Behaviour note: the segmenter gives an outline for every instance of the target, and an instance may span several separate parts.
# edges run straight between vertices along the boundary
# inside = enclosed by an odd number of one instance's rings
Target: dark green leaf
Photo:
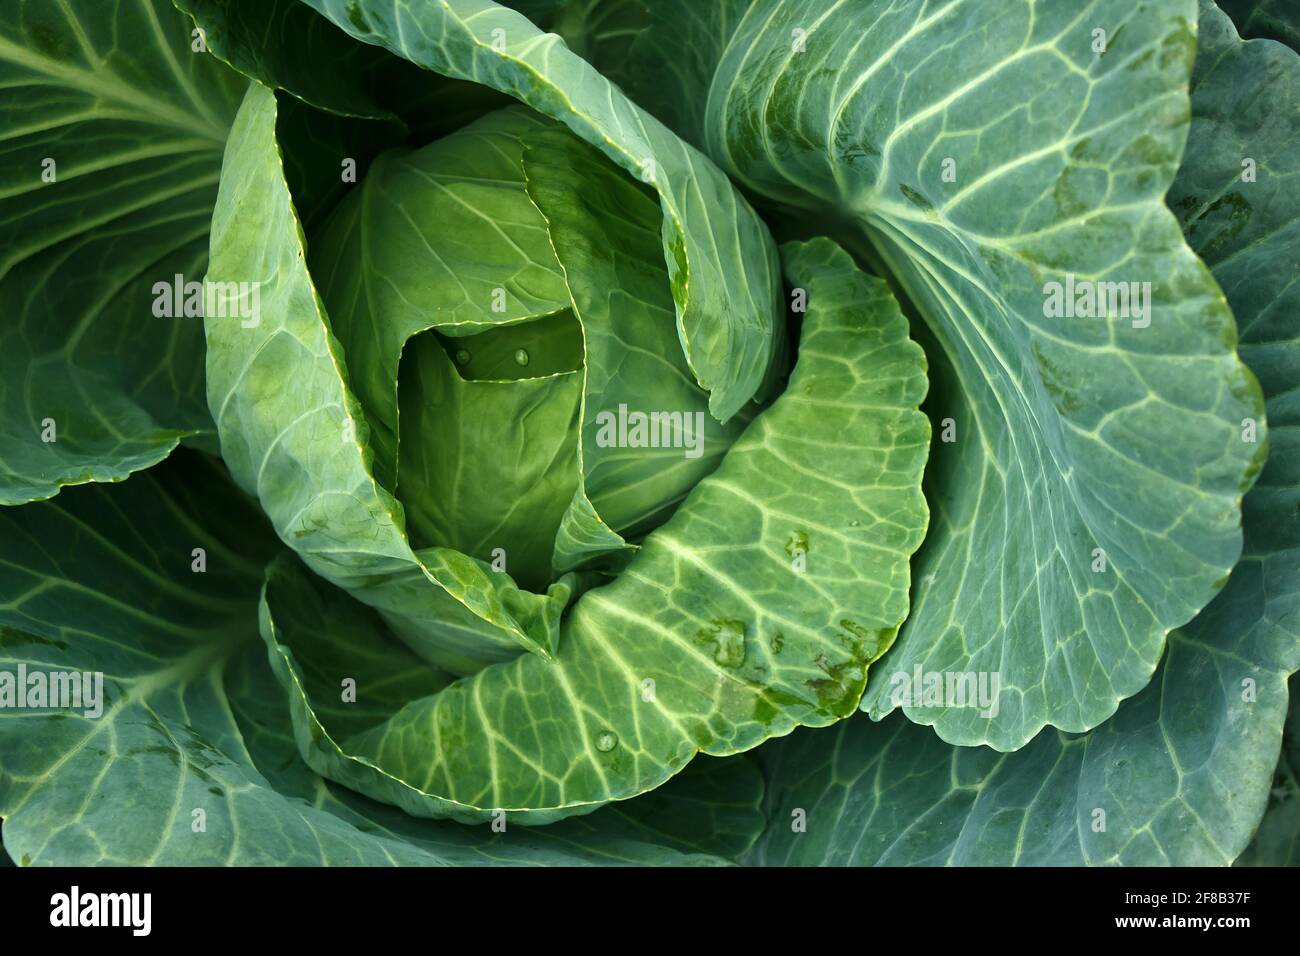
[[[158,315],[159,302],[174,305],[173,284],[202,281],[206,263],[208,230],[225,137],[244,83],[205,53],[192,51],[191,24],[163,0],[12,0],[0,21],[0,201],[0,312],[5,318],[0,335],[0,504],[14,504],[54,496],[63,485],[117,480],[160,461],[184,438],[212,428],[204,402],[202,336],[198,317]]]

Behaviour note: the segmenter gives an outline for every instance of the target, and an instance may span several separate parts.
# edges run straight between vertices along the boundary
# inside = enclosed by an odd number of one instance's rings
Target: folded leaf
[[[1227,18],[1207,3],[1202,7],[1200,46],[1191,88],[1193,119],[1186,157],[1169,195],[1192,245],[1213,269],[1241,325],[1241,353],[1257,374],[1268,398],[1272,448],[1265,471],[1244,500],[1245,553],[1222,592],[1189,624],[1171,634],[1168,650],[1152,684],[1099,728],[1082,737],[1047,730],[1013,755],[951,746],[893,714],[879,725],[858,719],[830,732],[796,736],[764,750],[772,822],[756,859],[770,863],[1223,865],[1242,854],[1269,799],[1287,705],[1287,675],[1300,669],[1300,398],[1300,290],[1291,251],[1300,237],[1299,142],[1295,124],[1260,123],[1260,110],[1293,112],[1300,101],[1300,58],[1279,45],[1239,41]],[[1265,862],[1287,855],[1295,808],[1285,792],[1290,766],[1285,757],[1279,772],[1280,806],[1246,859]],[[1258,160],[1258,179],[1243,181],[1242,157]],[[807,832],[791,831],[791,814],[800,810]],[[1266,105],[1257,96],[1264,83],[1271,92]]]
[[[522,648],[549,655],[558,639],[558,618],[571,593],[572,582],[558,581],[545,596],[519,590],[507,575],[494,574],[487,565],[446,547],[411,550],[401,506],[374,477],[366,422],[350,389],[347,369],[306,264],[304,242],[286,184],[276,141],[276,102],[274,93],[253,83],[233,127],[213,223],[209,282],[257,283],[261,308],[257,316],[210,317],[206,322],[209,402],[221,437],[223,457],[243,489],[257,496],[281,539],[301,555],[315,571],[385,613],[386,619],[431,661],[464,670],[513,656]],[[283,387],[291,373],[293,388]]]
[[[464,381],[437,339],[422,337],[413,344],[402,372],[403,444],[400,495],[406,506],[412,533],[490,562],[494,551],[514,580],[531,591],[545,591],[553,575],[552,546],[576,485],[575,424],[581,392],[580,372],[569,371],[515,381]],[[483,457],[483,447],[497,452],[490,460]]]
[[[579,488],[560,528],[554,563],[559,570],[580,567],[610,553],[626,557],[633,549],[625,542],[658,525],[704,476],[712,472],[752,418],[752,404],[722,425],[708,417],[709,395],[695,383],[677,337],[669,279],[659,246],[660,211],[648,194],[592,148],[559,130],[531,134],[525,139],[524,167],[529,195],[542,215],[583,334],[584,363],[580,432]],[[628,447],[629,413],[650,423],[639,447]]]
[[[4,852],[23,865],[360,865],[721,864],[749,847],[761,826],[759,776],[748,762],[705,762],[636,807],[614,809],[544,830],[472,828],[418,820],[323,781],[297,759],[284,705],[257,635],[256,604],[263,560],[277,544],[261,517],[213,466],[190,452],[119,486],[69,490],[53,502],[0,511],[0,585],[10,600],[0,614],[0,675],[76,673],[102,676],[101,714],[81,708],[7,708],[0,724],[0,815],[4,820]],[[414,692],[431,672],[422,665],[404,689]],[[362,681],[356,706],[364,709],[369,687]],[[203,571],[195,571],[194,547],[203,549]],[[355,674],[364,674],[368,661],[354,656]]]
[[[776,256],[764,224],[713,164],[644,112],[582,60],[567,50],[556,34],[544,34],[520,14],[487,0],[442,0],[414,5],[394,0],[306,0],[348,34],[446,76],[471,80],[510,94],[544,114],[560,120],[632,174],[656,186],[664,213],[662,239],[677,309],[679,334],[697,382],[710,393],[711,412],[721,421],[729,419],[763,388],[769,368],[783,352]]]
[[[272,89],[285,90],[312,112],[320,111],[337,119],[357,119],[355,126],[373,136],[381,126],[409,132],[412,143],[424,145],[486,114],[514,103],[509,96],[477,83],[440,77],[382,49],[353,39],[300,0],[174,0],[177,6],[192,16],[211,53],[234,69]],[[345,156],[365,155],[376,145],[359,138]],[[287,161],[307,159],[290,149]],[[334,180],[338,182],[338,160],[333,163]],[[309,198],[320,198],[315,190]]]
[[[551,248],[544,220],[525,192],[522,158],[524,137],[548,121],[517,106],[488,115],[414,153],[395,151],[382,156],[314,236],[309,265],[346,357],[351,384],[367,416],[376,480],[391,490],[398,471],[398,370],[404,347],[416,335],[433,328],[452,336],[464,336],[557,313],[570,306],[564,275]],[[417,454],[436,454],[437,450],[420,448]]]
[[[384,54],[354,42],[330,26],[298,0],[175,0],[176,6],[193,17],[212,53],[235,70],[272,88],[284,88],[314,107],[341,115],[372,119],[395,119],[357,79],[377,69]],[[267,36],[293,37],[295,42],[265,43]]]
[[[924,360],[884,283],[866,276],[829,240],[784,249],[790,282],[806,290],[808,306],[796,367],[786,392],[754,420],[715,472],[702,480],[666,524],[652,532],[616,582],[585,592],[566,617],[554,662],[530,654],[480,670],[420,699],[401,694],[390,701],[391,713],[367,727],[330,718],[329,696],[360,653],[377,662],[400,660],[372,612],[287,558],[272,565],[264,597],[262,627],[277,675],[287,692],[301,755],[322,775],[417,815],[480,821],[500,810],[521,823],[544,823],[654,789],[699,753],[735,754],[801,724],[820,727],[853,712],[865,683],[867,667],[887,649],[906,613],[909,557],[923,534],[926,510],[917,485],[928,443],[928,424],[916,407],[925,390]]]
[[[909,702],[904,711],[951,742],[1016,750],[1046,725],[1079,732],[1097,725],[1150,680],[1171,629],[1186,622],[1214,596],[1241,553],[1240,500],[1260,470],[1266,447],[1259,387],[1237,355],[1233,317],[1209,272],[1187,246],[1163,201],[1189,130],[1187,87],[1195,46],[1196,0],[1094,0],[1086,4],[837,3],[832,0],[727,0],[702,13],[688,0],[646,4],[651,23],[616,76],[640,100],[677,124],[747,189],[837,237],[897,282],[925,325],[935,387],[928,407],[938,436],[926,487],[936,520],[918,560],[915,607],[886,666],[891,670],[998,672],[1005,692],[996,718]],[[878,718],[893,709],[887,681],[875,681],[864,697],[863,708]]]

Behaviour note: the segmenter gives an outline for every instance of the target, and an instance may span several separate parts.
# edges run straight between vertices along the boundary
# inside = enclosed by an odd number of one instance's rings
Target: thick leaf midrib
[[[218,124],[199,122],[184,112],[167,103],[153,99],[108,71],[92,71],[61,63],[16,45],[7,39],[0,36],[0,60],[46,76],[62,85],[99,99],[107,95],[111,100],[133,108],[133,117],[141,123],[185,130],[196,133],[213,142],[215,149],[223,149],[225,142],[226,130]],[[201,102],[187,84],[186,88],[193,102]]]
[[[232,656],[239,647],[252,639],[251,635],[233,633],[224,640],[206,643],[173,660],[168,666],[130,678],[112,678],[124,691],[101,716],[92,722],[92,729],[76,743],[61,753],[58,758],[37,776],[11,775],[12,779],[24,783],[39,784],[48,782],[105,730],[114,727],[117,717],[129,707],[149,700],[159,693],[175,686],[183,686],[195,678],[209,672],[213,665]],[[6,816],[16,816],[39,788],[32,785],[25,797],[15,805],[6,809]],[[31,719],[50,719],[39,715],[32,715]]]

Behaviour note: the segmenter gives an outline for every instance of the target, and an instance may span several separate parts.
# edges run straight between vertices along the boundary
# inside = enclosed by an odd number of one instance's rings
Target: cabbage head
[[[1206,864],[1295,862],[1300,842],[1291,674],[1300,668],[1300,118],[1300,20],[1276,3],[973,0],[15,0],[0,15],[0,316],[0,854],[24,864]]]

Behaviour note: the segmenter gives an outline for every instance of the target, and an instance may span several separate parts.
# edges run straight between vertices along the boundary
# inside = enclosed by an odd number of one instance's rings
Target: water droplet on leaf
[[[521,348],[516,350],[514,354],[514,361],[520,366],[527,366],[530,360],[530,356],[526,350]]]
[[[458,364],[465,365],[470,361],[471,356],[468,350],[461,349],[456,352],[455,357]]]
[[[596,741],[596,748],[601,752],[608,752],[613,750],[618,744],[618,739],[617,735],[610,731],[604,731],[597,736]]]

